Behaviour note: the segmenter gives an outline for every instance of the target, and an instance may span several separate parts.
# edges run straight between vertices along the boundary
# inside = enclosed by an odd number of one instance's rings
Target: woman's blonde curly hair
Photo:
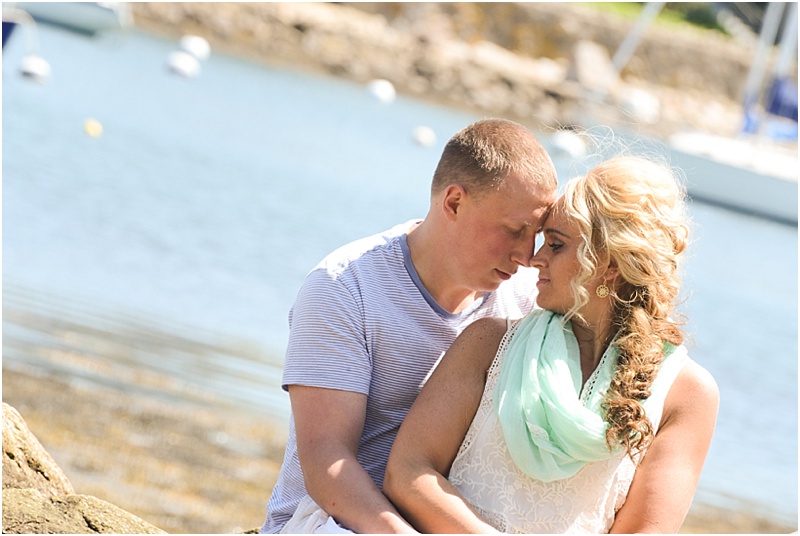
[[[608,424],[606,440],[609,445],[622,444],[631,457],[649,445],[654,437],[653,428],[643,409],[642,401],[650,396],[650,389],[662,361],[665,341],[673,345],[682,344],[683,334],[671,317],[680,288],[678,260],[687,247],[689,231],[684,188],[668,167],[641,157],[616,157],[594,168],[586,175],[568,183],[565,188],[565,211],[578,225],[582,239],[577,255],[581,269],[571,283],[576,305],[567,313],[566,318],[578,316],[578,311],[589,299],[587,290],[582,287],[609,262],[618,268],[620,275],[616,290],[608,296],[613,302],[613,331],[617,332],[614,342],[619,351],[618,365],[603,404]]]

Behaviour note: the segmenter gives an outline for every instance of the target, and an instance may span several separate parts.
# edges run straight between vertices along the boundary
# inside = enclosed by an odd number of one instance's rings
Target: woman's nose
[[[544,266],[545,262],[544,258],[541,254],[542,249],[540,246],[539,250],[534,253],[530,260],[530,267],[540,268]]]

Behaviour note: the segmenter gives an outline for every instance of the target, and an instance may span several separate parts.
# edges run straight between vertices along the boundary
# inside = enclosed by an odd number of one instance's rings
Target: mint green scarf
[[[522,320],[509,343],[494,392],[494,403],[511,456],[518,467],[530,477],[547,482],[567,478],[578,472],[586,463],[609,458],[612,454],[605,440],[606,423],[603,418],[602,402],[616,367],[618,351],[613,345],[609,347],[586,386],[589,391],[582,402],[581,397],[582,376],[578,345],[569,322],[562,326],[562,316],[547,310],[536,310]]]

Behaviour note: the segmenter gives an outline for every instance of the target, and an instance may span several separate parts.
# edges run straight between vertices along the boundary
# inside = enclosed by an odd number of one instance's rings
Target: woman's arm
[[[636,472],[624,506],[618,512],[610,533],[676,533],[680,528],[690,507],[711,440],[715,425],[719,402],[719,392],[715,381],[707,371],[691,361],[677,377],[666,398],[662,422],[654,439]]]
[[[487,371],[493,360],[506,329],[505,319],[481,319],[466,328],[449,349],[415,401],[401,427],[390,454],[383,489],[402,515],[421,532],[436,533],[482,533],[495,531],[472,510],[446,478],[454,459],[478,408],[485,385]]]

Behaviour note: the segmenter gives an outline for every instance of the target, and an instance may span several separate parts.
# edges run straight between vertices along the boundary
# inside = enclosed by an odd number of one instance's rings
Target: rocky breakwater
[[[3,403],[2,532],[16,534],[88,534],[95,533],[156,534],[165,532],[135,516],[107,502],[92,496],[76,494],[71,483],[60,468],[29,429],[21,415],[10,405]]]
[[[621,126],[662,137],[678,131],[695,130],[723,134],[734,134],[742,122],[737,98],[753,53],[710,32],[675,31],[652,27],[620,77],[613,69],[609,58],[635,23],[579,6],[567,4],[509,3],[452,4],[448,3],[370,3],[349,5],[326,3],[133,3],[136,26],[172,38],[193,33],[207,38],[215,48],[268,63],[314,69],[363,83],[373,79],[387,79],[402,93],[451,105],[479,113],[513,118],[525,124],[550,128],[568,125],[588,127],[598,124]]]

